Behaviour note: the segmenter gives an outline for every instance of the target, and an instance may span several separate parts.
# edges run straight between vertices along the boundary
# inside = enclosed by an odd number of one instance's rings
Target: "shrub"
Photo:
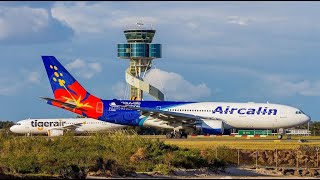
[[[166,175],[168,175],[172,173],[173,171],[173,167],[169,165],[165,164],[157,164],[153,170],[153,171],[160,172]]]
[[[114,175],[127,176],[134,171],[146,172],[155,171],[160,171],[167,174],[177,167],[188,168],[193,168],[208,167],[213,162],[213,166],[217,165],[216,161],[212,161],[208,158],[201,156],[200,151],[196,149],[182,149],[175,145],[166,145],[163,141],[144,138],[130,132],[116,132],[110,133],[98,133],[86,138],[78,137],[69,132],[65,136],[48,138],[39,136],[29,137],[0,136],[0,167],[6,167],[2,170],[11,173],[20,173],[24,174],[33,173],[39,173],[55,175],[59,175],[68,178],[84,178],[88,171],[100,172],[106,175]]]
[[[199,150],[189,149],[183,149],[185,150],[174,151],[173,154],[172,165],[175,167],[179,167],[188,169],[193,168],[197,168],[204,167],[209,163],[202,157],[201,156]]]

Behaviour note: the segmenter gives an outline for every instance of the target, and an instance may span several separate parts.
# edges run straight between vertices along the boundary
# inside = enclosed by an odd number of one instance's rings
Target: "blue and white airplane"
[[[42,56],[43,62],[54,94],[54,98],[41,97],[49,104],[72,112],[83,116],[117,124],[135,126],[145,126],[172,129],[173,131],[167,134],[167,138],[174,138],[188,137],[184,131],[187,128],[200,128],[204,134],[223,134],[224,130],[233,128],[258,129],[272,129],[293,127],[310,121],[310,117],[301,110],[297,108],[285,105],[264,103],[243,103],[221,102],[190,102],[168,101],[142,101],[120,100],[115,99],[111,100],[103,100],[87,92],[78,82],[60,63],[54,56]]]

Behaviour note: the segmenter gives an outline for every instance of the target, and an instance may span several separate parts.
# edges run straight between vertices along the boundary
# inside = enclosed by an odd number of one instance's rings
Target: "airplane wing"
[[[79,127],[81,127],[83,123],[75,123],[77,124],[66,125],[68,126],[64,126],[61,128],[67,129],[74,130]]]
[[[150,108],[146,108],[136,107],[125,105],[120,104],[117,101],[115,106],[120,107],[136,110],[137,110],[141,112],[141,115],[148,116],[158,117],[159,121],[163,121],[160,123],[171,125],[169,124],[175,123],[180,121],[182,123],[190,125],[195,125],[197,120],[205,119],[216,120],[221,120],[223,119],[209,117],[199,116],[181,113],[175,112],[166,111],[158,109]]]
[[[75,123],[77,124],[72,124],[61,127],[55,128],[50,128],[52,129],[65,130],[66,129],[70,130],[74,130],[79,127],[81,127],[83,123]]]
[[[46,100],[47,100],[47,102],[49,101],[58,103],[59,104],[63,106],[64,107],[72,109],[78,109],[82,111],[86,111],[88,110],[79,107],[74,104],[69,103],[60,101],[60,100],[50,98],[46,97],[39,97]]]

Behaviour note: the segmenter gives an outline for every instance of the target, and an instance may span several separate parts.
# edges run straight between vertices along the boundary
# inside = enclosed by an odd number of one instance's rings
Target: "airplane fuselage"
[[[311,118],[298,109],[290,106],[276,104],[262,103],[239,103],[217,102],[187,102],[165,101],[125,101],[125,100],[120,103],[136,107],[157,109],[165,111],[174,112],[192,115],[210,118],[217,118],[222,119],[225,125],[225,128],[244,128],[269,129],[293,127],[308,122]],[[174,127],[163,124],[157,124],[154,117],[141,115],[139,111],[120,107],[116,107],[112,105],[113,101],[111,100],[103,100],[104,108],[103,115],[98,119],[100,120],[118,124],[129,125],[152,126],[164,128],[172,128]]]
[[[63,129],[64,127],[80,123],[82,125],[75,129],[75,133],[93,132],[110,130],[112,129],[116,129],[125,127],[126,126],[115,124],[114,124],[90,118],[66,118],[62,119],[29,119],[18,121],[15,125],[10,128],[10,132],[11,131],[15,133],[27,134],[25,133],[38,134],[47,134],[49,129]]]

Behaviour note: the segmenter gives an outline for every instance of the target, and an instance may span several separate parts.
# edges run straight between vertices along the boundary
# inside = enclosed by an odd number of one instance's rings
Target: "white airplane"
[[[23,134],[48,134],[48,136],[58,136],[63,135],[65,130],[70,130],[76,133],[76,134],[90,132],[94,132],[118,129],[125,127],[124,125],[115,124],[97,120],[90,118],[70,118],[68,119],[28,119],[19,121],[14,125],[10,129],[11,132]]]
[[[104,100],[89,93],[63,66],[54,56],[42,56],[43,61],[54,96],[54,98],[42,97],[48,104],[77,114],[107,122],[112,123],[133,126],[144,126],[171,129],[174,131],[167,134],[167,138],[179,138],[188,136],[183,131],[188,128],[199,128],[205,134],[223,134],[225,129],[274,129],[292,127],[302,124],[307,123],[311,118],[301,110],[295,107],[278,104],[264,103],[208,102],[161,101],[137,101],[110,99],[111,100]]]

